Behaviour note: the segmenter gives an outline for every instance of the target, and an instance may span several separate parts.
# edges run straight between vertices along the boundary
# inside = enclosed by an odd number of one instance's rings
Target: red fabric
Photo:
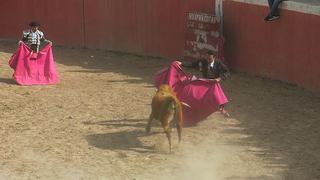
[[[177,96],[179,100],[186,103],[191,106],[190,108],[183,106],[183,125],[186,126],[194,125],[200,121],[204,119],[214,112],[218,110],[219,106],[228,102],[228,100],[223,91],[219,83],[204,79],[198,79],[192,80],[192,78],[185,73],[178,64],[174,61],[170,66],[170,67],[159,71],[155,76],[155,86],[158,88],[162,84],[167,84],[172,87]]]
[[[54,60],[52,52],[52,46],[49,44],[44,47],[39,53],[33,53],[27,45],[21,42],[16,52],[12,56],[9,62],[9,66],[14,70],[13,79],[20,85],[38,85],[57,84],[59,81],[59,79]]]

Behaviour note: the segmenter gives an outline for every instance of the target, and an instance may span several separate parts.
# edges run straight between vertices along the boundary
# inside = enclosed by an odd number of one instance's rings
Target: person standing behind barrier
[[[264,20],[267,21],[271,21],[276,20],[280,18],[278,7],[280,4],[281,3],[286,0],[268,0],[269,7],[270,9],[269,13],[265,18]]]

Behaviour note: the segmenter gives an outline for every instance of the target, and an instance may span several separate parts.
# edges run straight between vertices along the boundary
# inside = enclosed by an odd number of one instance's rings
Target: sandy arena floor
[[[307,180],[320,179],[320,95],[285,83],[250,76],[240,73],[233,73],[232,78],[222,83],[225,91],[231,101],[228,108],[233,118],[227,119],[216,112],[206,120],[196,126],[183,129],[183,142],[178,147],[176,131],[174,131],[173,153],[169,155],[167,140],[159,125],[155,124],[151,134],[145,134],[144,129],[150,110],[151,99],[155,92],[152,82],[153,73],[168,65],[169,61],[161,59],[113,52],[55,47],[54,52],[61,81],[60,85],[50,86],[35,86],[29,87],[19,86],[11,79],[12,71],[6,63],[16,47],[16,43],[1,41],[0,46],[0,155],[0,179],[16,180],[33,179],[67,180],[110,179],[132,179],[210,180]]]

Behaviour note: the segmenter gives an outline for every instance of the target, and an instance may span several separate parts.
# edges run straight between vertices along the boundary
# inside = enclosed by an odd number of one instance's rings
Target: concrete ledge
[[[303,13],[316,15],[320,16],[320,0],[286,0],[288,1],[283,1],[279,7],[280,8]],[[267,0],[230,0],[236,2],[240,2],[250,4],[264,6],[268,6]]]

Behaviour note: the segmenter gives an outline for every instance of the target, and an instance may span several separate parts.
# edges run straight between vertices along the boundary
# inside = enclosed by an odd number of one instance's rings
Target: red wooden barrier
[[[320,30],[320,16],[301,13],[282,9],[280,19],[276,21],[266,23],[263,19],[268,12],[268,8],[266,7],[230,1],[225,1],[224,6],[224,26],[226,41],[226,60],[232,65],[233,69],[241,71],[248,72],[252,74],[261,75],[297,84],[310,89],[320,90],[320,70],[319,72],[320,63],[319,59],[320,55],[319,46],[320,38],[319,34]]]
[[[43,25],[41,28],[45,33],[48,39],[51,39],[55,44],[105,49],[137,53],[141,54],[168,57],[172,58],[181,56],[183,54],[185,30],[185,12],[190,11],[197,11],[213,13],[214,7],[214,0],[206,0],[202,1],[194,0],[141,0],[137,1],[119,0],[40,0],[12,0],[8,1],[0,1],[0,38],[20,38],[22,30],[28,27],[28,22],[34,19],[40,21]]]

